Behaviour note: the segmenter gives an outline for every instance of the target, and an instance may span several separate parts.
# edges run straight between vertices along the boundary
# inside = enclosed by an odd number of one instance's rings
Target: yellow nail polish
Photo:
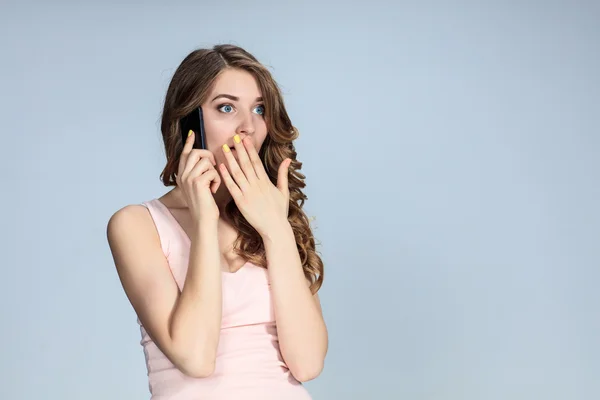
[[[222,146],[224,151],[226,152],[230,152],[230,149],[228,145],[226,144],[225,144]]]
[[[241,141],[240,136],[236,134],[234,137],[235,144],[236,143],[238,143],[238,145]]]
[[[194,132],[191,130],[189,130],[188,135],[189,138],[192,134]]]

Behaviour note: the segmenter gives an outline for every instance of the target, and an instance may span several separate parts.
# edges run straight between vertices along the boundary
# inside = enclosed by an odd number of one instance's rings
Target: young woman
[[[107,229],[108,240],[122,286],[138,317],[153,400],[216,399],[311,399],[302,383],[318,376],[322,370],[328,346],[328,336],[317,293],[323,281],[323,264],[315,249],[315,241],[302,206],[306,198],[301,189],[305,186],[293,143],[298,134],[288,116],[278,87],[267,69],[245,50],[234,45],[218,45],[212,48],[194,51],[185,58],[174,74],[166,95],[161,127],[167,158],[161,179],[165,185],[175,187],[162,196],[138,205],[127,205],[110,218]],[[192,149],[196,132],[191,131],[183,144],[178,121],[197,107],[203,107],[207,149]]]

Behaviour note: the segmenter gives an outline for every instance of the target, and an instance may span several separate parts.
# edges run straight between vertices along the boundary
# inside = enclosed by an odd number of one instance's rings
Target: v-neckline
[[[159,205],[165,212],[167,216],[172,222],[176,227],[182,237],[183,237],[186,244],[184,247],[189,255],[190,251],[191,243],[191,239],[187,233],[171,211],[169,209],[160,199],[155,199]],[[221,272],[227,276],[236,275],[243,269],[246,269],[247,266],[252,265],[249,261],[246,261],[234,272],[221,269]]]

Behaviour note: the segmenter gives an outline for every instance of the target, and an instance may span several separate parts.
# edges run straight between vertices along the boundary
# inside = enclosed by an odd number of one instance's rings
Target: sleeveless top
[[[211,376],[204,378],[189,377],[178,370],[160,350],[149,336],[138,318],[141,334],[141,343],[145,356],[151,400],[210,400],[215,399],[310,400],[311,396],[301,383],[292,376],[281,356],[267,270],[247,262],[241,269],[234,273],[222,271],[222,320],[220,337],[217,352],[215,370]],[[190,240],[184,230],[165,205],[158,198],[142,203],[150,212],[159,235],[162,249],[167,259],[173,278],[181,291],[184,285],[189,258]]]

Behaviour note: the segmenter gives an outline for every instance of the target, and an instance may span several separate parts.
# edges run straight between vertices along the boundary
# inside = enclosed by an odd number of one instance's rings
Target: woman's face
[[[223,163],[227,165],[222,148],[223,144],[227,144],[231,148],[233,156],[237,158],[233,138],[236,133],[242,138],[250,136],[256,149],[260,149],[267,135],[267,129],[264,114],[265,109],[257,83],[253,75],[246,71],[237,69],[227,69],[218,76],[212,89],[202,107],[205,128],[207,149],[214,154],[217,164]]]

